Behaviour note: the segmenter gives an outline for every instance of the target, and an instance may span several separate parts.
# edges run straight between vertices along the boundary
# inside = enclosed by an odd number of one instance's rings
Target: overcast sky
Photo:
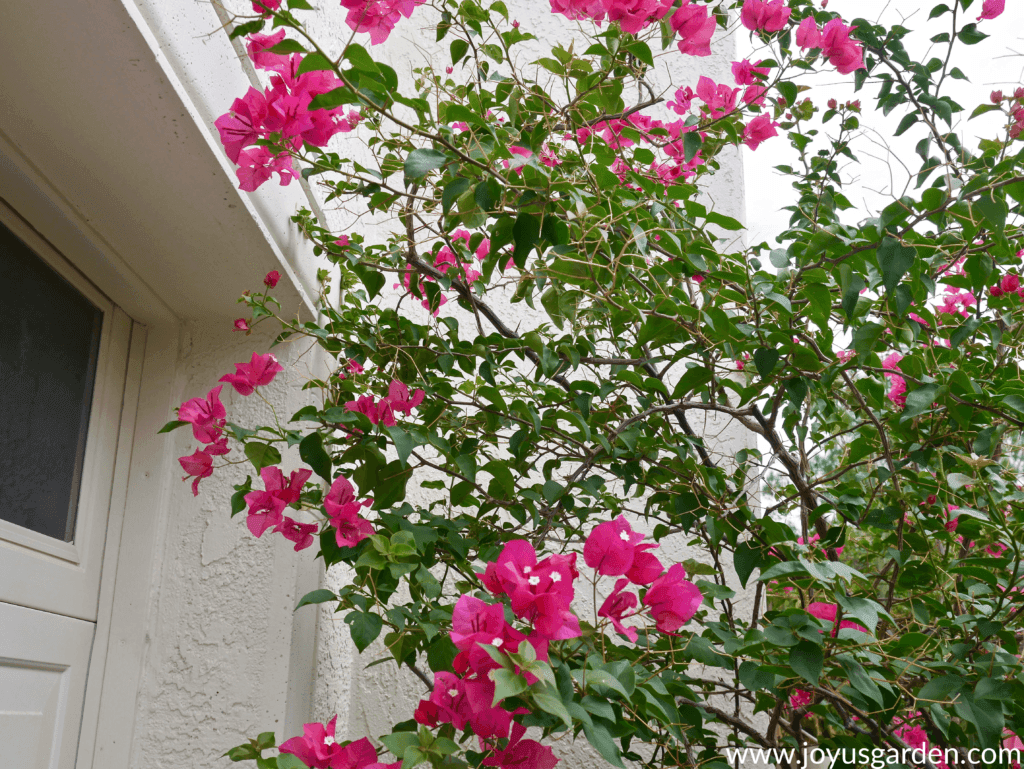
[[[966,74],[970,81],[947,81],[942,90],[967,110],[954,126],[965,146],[976,149],[978,136],[996,137],[1002,116],[994,112],[967,122],[966,117],[997,88],[1010,93],[1024,82],[1024,0],[1006,0],[1006,10],[998,19],[979,22],[979,29],[992,37],[974,46],[955,45],[952,62]],[[900,160],[916,171],[921,163],[913,150],[925,130],[919,123],[898,139],[892,136],[905,111],[901,106],[887,116],[865,113],[861,121],[862,135],[855,140],[853,150],[862,162],[846,168],[843,177],[851,183],[844,192],[858,210],[855,218],[863,218],[863,211],[877,211],[894,197],[900,197],[907,177]],[[753,151],[743,148],[747,218],[749,229],[748,244],[753,245],[786,229],[789,213],[779,209],[795,199],[789,181],[773,169],[780,164],[795,164],[796,153],[782,134]],[[889,24],[900,23],[912,30],[920,30],[926,24],[926,34],[917,31],[905,41],[908,51],[926,61],[933,56],[945,56],[946,46],[930,44],[929,38],[950,27],[950,15],[926,23],[928,12],[939,1],[915,2],[911,0],[831,0],[828,7],[850,21],[857,16]],[[827,70],[804,82],[813,86],[809,94],[818,106],[833,97],[841,101],[858,98],[867,106],[879,88],[868,84],[858,95],[853,92],[853,76],[843,76]],[[740,56],[750,55],[753,61],[771,54],[763,50],[755,51],[745,29],[740,28],[736,47]],[[972,22],[980,12],[982,0],[976,0],[966,15]],[[838,123],[835,119],[826,126],[833,129]]]

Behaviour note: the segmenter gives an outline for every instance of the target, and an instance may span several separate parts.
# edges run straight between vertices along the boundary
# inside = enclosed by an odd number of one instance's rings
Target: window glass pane
[[[49,266],[7,228],[0,224],[0,423],[0,518],[59,540],[72,541],[103,313]]]

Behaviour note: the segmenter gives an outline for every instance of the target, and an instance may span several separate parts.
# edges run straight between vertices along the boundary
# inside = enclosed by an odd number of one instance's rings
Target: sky
[[[995,138],[1003,116],[992,112],[968,122],[966,117],[997,88],[1007,93],[1024,84],[1024,0],[1006,0],[1006,9],[1000,18],[978,22],[979,29],[992,37],[974,46],[955,45],[952,61],[967,75],[969,81],[947,81],[942,90],[967,110],[953,125],[965,147],[976,148],[978,137]],[[921,164],[913,149],[926,129],[919,124],[900,137],[892,137],[906,110],[898,108],[889,115],[863,113],[861,120],[861,135],[854,140],[853,149],[861,163],[845,167],[841,175],[849,183],[844,192],[856,208],[848,213],[852,221],[871,215],[902,194],[907,177],[903,162],[916,171]],[[781,134],[753,151],[743,149],[748,246],[767,240],[786,228],[790,213],[779,209],[796,199],[789,180],[773,169],[779,164],[793,164],[798,155]],[[904,42],[909,52],[923,62],[934,56],[945,56],[946,44],[933,45],[928,38],[949,28],[950,15],[928,22],[927,14],[941,0],[831,0],[827,9],[839,13],[847,21],[860,17],[887,24],[901,23],[911,30],[927,30],[914,33]],[[853,92],[853,76],[843,76],[827,69],[805,80],[813,89],[806,93],[820,107],[831,97],[841,101],[858,98],[866,105],[876,95],[879,86],[866,85],[858,95]],[[738,57],[750,56],[753,61],[771,54],[756,50],[742,27],[737,40]],[[972,22],[980,12],[982,0],[976,0],[966,15]],[[835,127],[839,121],[834,119],[825,127]]]

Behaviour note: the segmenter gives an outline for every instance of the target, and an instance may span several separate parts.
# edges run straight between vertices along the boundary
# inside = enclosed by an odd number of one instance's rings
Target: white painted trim
[[[93,752],[95,747],[105,671],[110,660],[111,615],[113,610],[118,560],[121,545],[131,459],[134,447],[136,417],[138,409],[147,335],[145,327],[133,322],[125,383],[122,416],[108,520],[108,533],[104,555],[104,571],[101,581],[96,629],[90,658],[88,680],[89,684],[86,688],[76,765],[76,769],[91,769]]]
[[[0,204],[7,203],[37,235],[63,256],[76,272],[89,274],[88,281],[136,321],[148,324],[177,321],[176,317],[159,296],[144,283],[115,249],[79,215],[74,205],[55,189],[0,131]]]
[[[129,769],[139,693],[152,632],[156,622],[153,604],[158,594],[169,509],[170,484],[180,482],[174,469],[171,440],[138,440],[132,447],[119,539],[131,545],[119,548],[114,566],[116,578],[108,593],[103,591],[104,610],[109,612],[109,631],[103,648],[94,659],[102,659],[102,673],[91,681],[100,691],[86,693],[94,710],[89,712],[90,735],[83,734],[83,744],[91,743],[91,754],[81,752],[77,769]],[[181,326],[171,324],[148,329],[139,384],[141,392],[134,430],[137,436],[155,436],[179,401],[184,379],[177,365]]]

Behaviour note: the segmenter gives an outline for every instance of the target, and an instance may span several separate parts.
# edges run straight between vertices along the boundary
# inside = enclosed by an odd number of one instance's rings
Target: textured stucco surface
[[[356,653],[342,618],[327,608],[301,610],[318,613],[312,705],[307,707],[295,691],[304,674],[295,668],[293,607],[316,569],[308,552],[296,555],[280,537],[252,538],[240,517],[228,518],[231,485],[244,475],[228,471],[203,482],[201,496],[194,500],[186,483],[174,489],[163,559],[154,566],[158,594],[157,613],[140,694],[132,767],[228,766],[217,758],[226,748],[265,729],[275,729],[281,739],[295,732],[297,719],[308,717],[323,721],[337,714],[349,740],[388,733],[393,722],[408,720],[424,688],[417,676],[390,663],[365,667],[387,654],[379,641],[361,655]],[[205,3],[178,4],[154,0],[138,4],[198,106],[196,118],[208,126],[248,85],[250,76],[227,41],[213,7]],[[233,334],[229,326],[191,325],[180,353],[184,398],[204,394],[233,363],[247,359],[252,350],[266,350],[268,338]],[[447,41],[435,46],[427,10],[401,22],[387,45],[377,49],[405,81],[427,60],[442,68],[448,62]],[[299,258],[304,252],[287,217],[306,202],[295,185],[284,190],[268,183],[252,199],[266,225],[268,236],[288,254],[299,281],[307,282],[313,268]],[[719,32],[713,57],[697,59],[670,52],[659,60],[656,89],[671,83],[695,86],[700,73],[720,82],[731,82],[732,38]],[[287,384],[304,378],[301,371],[288,372],[265,391],[270,404],[224,391],[230,419],[246,426],[272,419],[271,404],[285,421],[302,403],[303,393]],[[737,150],[727,150],[720,158],[722,167],[704,191],[705,201],[722,213],[744,220],[742,164]],[[561,16],[549,21],[548,0],[508,2],[510,14],[542,39],[521,49],[523,63],[538,57],[546,44],[567,43]],[[729,458],[751,439],[734,425],[710,420],[694,429],[707,436],[714,452]],[[351,35],[335,2],[328,4],[329,13],[318,13],[310,28],[319,40],[333,41],[328,50],[338,49]],[[555,747],[566,769],[605,765],[582,740],[571,746],[564,738]],[[324,209],[327,223],[340,233],[356,225],[352,212],[330,205]],[[663,561],[699,557],[682,538],[662,543]],[[530,327],[538,319],[524,304],[505,308],[506,323]],[[350,578],[343,568],[322,576],[322,585],[336,590]],[[184,429],[173,434],[179,454],[191,453],[194,445]],[[744,614],[751,610],[752,594],[740,590],[734,602]],[[380,221],[369,238],[383,240],[390,225]],[[341,137],[346,156],[359,155],[358,146]],[[229,0],[224,7],[249,12],[244,0]],[[299,351],[277,351],[286,367]],[[424,490],[410,489],[412,504],[426,499]],[[589,614],[593,608],[582,595],[576,610]],[[658,106],[650,114],[667,120],[675,116]],[[402,306],[422,320],[422,309],[407,302]],[[287,470],[297,463],[286,456],[282,466]],[[444,312],[459,313],[451,304]]]
[[[172,486],[166,537],[153,581],[159,586],[142,688],[139,694],[132,766],[162,769],[215,766],[225,750],[264,730],[284,731],[288,701],[291,647],[299,582],[305,567],[284,538],[266,533],[259,541],[247,531],[244,515],[229,517],[232,485],[245,479],[241,466],[220,469],[200,484],[200,496],[193,497],[188,483]],[[233,371],[233,363],[248,360],[253,349],[267,350],[273,336],[256,333],[248,337],[233,331],[230,324],[192,324],[187,325],[177,364],[183,376],[183,398],[205,395],[221,375]],[[226,384],[221,394],[231,421],[248,427],[280,421],[286,422],[308,397],[295,384],[304,375],[303,364],[292,367],[302,348],[283,345],[274,349],[286,370],[269,386],[260,389],[266,400],[254,395],[243,399]],[[187,427],[154,439],[173,441],[177,456],[189,454],[198,446]],[[286,454],[280,466],[287,472],[298,465],[297,456]]]

